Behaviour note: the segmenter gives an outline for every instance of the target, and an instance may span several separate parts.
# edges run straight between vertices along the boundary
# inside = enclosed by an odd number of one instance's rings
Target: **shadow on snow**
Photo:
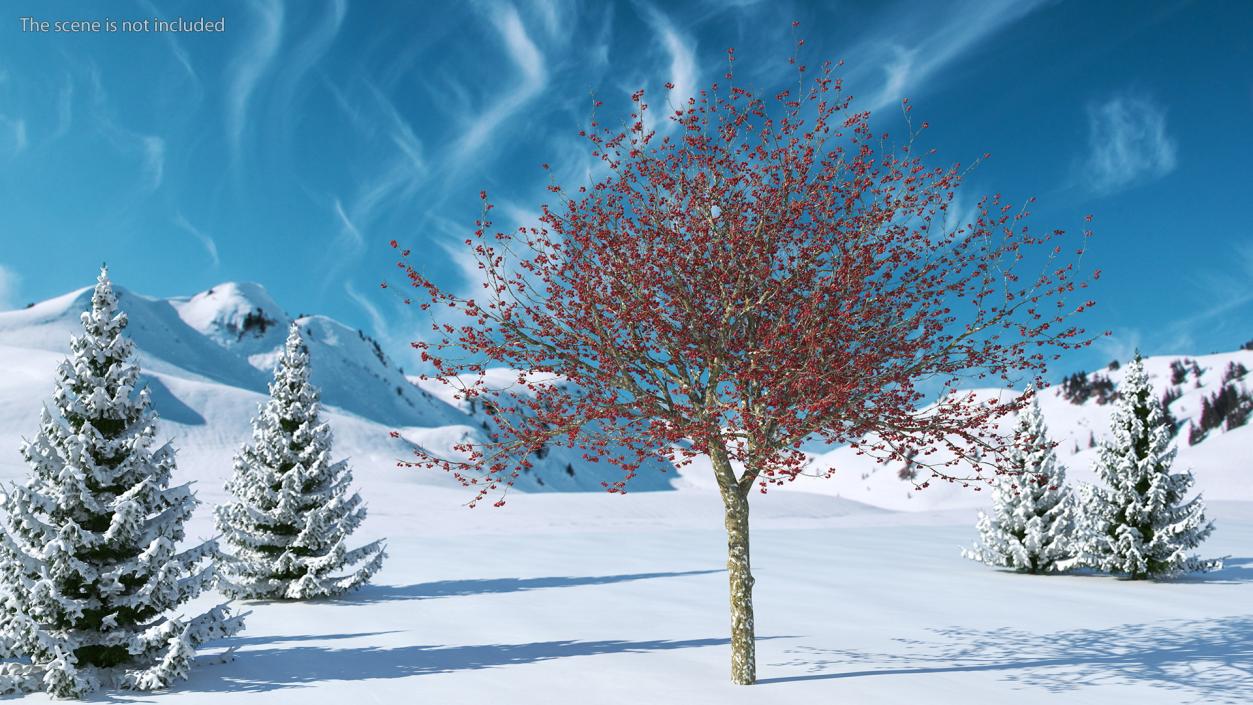
[[[1168,580],[1168,582],[1183,583],[1238,583],[1253,582],[1253,557],[1224,557],[1222,568],[1213,572],[1189,574]]]
[[[728,645],[729,638],[636,641],[618,640],[586,641],[567,640],[517,644],[446,646],[419,645],[390,648],[333,648],[306,646],[241,651],[235,661],[223,667],[196,668],[190,681],[176,685],[172,691],[211,692],[269,691],[291,687],[312,686],[324,681],[388,679],[533,663],[562,658],[622,653],[635,653]],[[329,635],[347,637],[365,635]]]
[[[1253,703],[1253,615],[1226,618],[1125,625],[1109,629],[1087,629],[1041,634],[1009,629],[983,631],[956,627],[933,630],[937,638],[928,640],[899,639],[900,649],[892,653],[873,653],[849,649],[826,649],[803,647],[787,650],[793,659],[771,667],[805,667],[810,673],[760,680],[762,684],[871,677],[989,672],[999,674],[1003,680],[1056,693],[1074,692],[1085,687],[1104,685],[1141,685],[1178,692],[1180,702]]]
[[[478,579],[438,581],[400,586],[390,585],[367,585],[356,591],[333,601],[339,603],[362,604],[461,596],[518,592],[537,589],[599,585],[630,581],[689,576],[725,572],[725,569],[670,572],[659,572],[596,576]]]

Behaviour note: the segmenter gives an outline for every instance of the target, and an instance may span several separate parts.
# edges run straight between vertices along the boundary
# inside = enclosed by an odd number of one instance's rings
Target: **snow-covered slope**
[[[277,352],[293,319],[258,284],[225,283],[190,297],[157,299],[120,290],[120,300],[131,321],[127,331],[136,343],[145,377],[165,426],[180,453],[180,467],[202,480],[207,499],[220,489],[237,446],[248,437],[249,420],[263,397]],[[320,387],[336,437],[336,454],[352,457],[358,476],[382,483],[451,485],[451,479],[437,472],[395,469],[395,460],[410,458],[415,443],[443,451],[462,439],[491,431],[494,422],[490,414],[454,398],[447,387],[410,378],[365,334],[326,317],[313,315],[297,319],[309,345],[314,383]],[[1233,362],[1253,370],[1253,350],[1192,357],[1166,356],[1146,358],[1145,365],[1157,394],[1177,388],[1170,410],[1179,422],[1177,463],[1194,471],[1199,489],[1211,500],[1253,500],[1253,423],[1231,429],[1216,428],[1195,445],[1189,444],[1189,427],[1200,422],[1202,402],[1222,388],[1224,371]],[[0,476],[18,477],[25,471],[16,452],[21,434],[33,432],[39,407],[51,390],[52,375],[90,300],[90,289],[83,289],[16,311],[0,313],[0,363],[7,372],[0,380]],[[899,464],[880,465],[845,448],[813,453],[813,469],[833,467],[836,475],[828,479],[802,477],[782,490],[824,494],[892,510],[965,509],[987,503],[986,492],[938,481],[922,491],[901,477]],[[1057,385],[1041,394],[1042,411],[1072,480],[1091,481],[1094,444],[1103,440],[1113,406],[1096,396],[1073,404]],[[601,481],[619,479],[617,469],[589,465],[576,450],[547,447],[517,487],[524,491],[599,491]],[[632,491],[712,487],[712,471],[699,460],[681,472],[642,472],[631,486]],[[1084,376],[1089,385],[1105,377],[1116,390],[1123,370],[1109,369]],[[1184,380],[1172,385],[1172,362],[1185,368]],[[402,492],[386,499],[401,508],[411,500]],[[1230,384],[1253,390],[1252,374]],[[984,394],[1011,394],[986,389]]]
[[[1197,357],[1201,386],[1190,373],[1170,409],[1180,421],[1180,462],[1194,469],[1220,526],[1202,554],[1234,556],[1221,573],[1156,584],[1090,576],[1025,576],[996,571],[961,558],[957,549],[974,540],[972,507],[987,494],[938,483],[920,493],[898,477],[899,467],[874,465],[842,448],[815,455],[815,464],[838,468],[831,480],[802,478],[782,492],[753,498],[759,685],[748,689],[727,684],[728,638],[722,509],[705,466],[686,467],[673,492],[531,494],[500,510],[464,510],[467,492],[442,475],[394,468],[416,443],[444,446],[492,421],[435,386],[396,393],[391,385],[411,383],[362,336],[328,318],[300,318],[320,373],[337,455],[348,455],[371,516],[353,537],[362,542],[388,536],[390,557],[370,586],[337,601],[253,603],[244,634],[207,647],[188,681],[158,695],[118,698],[175,704],[405,702],[418,693],[433,703],[618,703],[1002,702],[1243,703],[1253,699],[1246,644],[1253,628],[1245,607],[1253,593],[1253,504],[1220,500],[1253,498],[1252,427],[1213,431],[1195,447],[1188,444],[1188,421],[1199,421],[1201,399],[1216,392],[1228,361],[1253,368],[1253,352]],[[191,538],[213,534],[209,508],[221,502],[232,453],[249,435],[249,419],[263,398],[273,355],[289,319],[258,287],[225,284],[194,298],[167,300],[122,294],[165,434],[178,449],[178,479],[195,478],[203,505],[187,526]],[[87,298],[81,290],[0,318],[0,481],[26,475],[17,450],[21,434],[31,434]],[[1073,479],[1088,478],[1089,436],[1101,441],[1112,407],[1091,400],[1073,405],[1052,388],[1042,396],[1044,413]],[[523,490],[598,489],[596,471],[552,448],[533,476],[522,481]],[[1160,395],[1169,382],[1171,358],[1150,358],[1146,364]],[[670,486],[661,474],[641,476],[634,489]],[[259,308],[274,322],[266,327],[242,322]],[[892,512],[865,505],[945,511]],[[20,702],[52,702],[44,694]],[[223,664],[219,653],[239,649]],[[1103,370],[1116,385],[1122,374]]]
[[[1234,362],[1253,370],[1253,351],[1241,351],[1200,356],[1162,356],[1145,358],[1144,365],[1158,398],[1174,386],[1181,395],[1170,403],[1169,409],[1180,424],[1176,436],[1178,468],[1191,468],[1197,479],[1196,487],[1210,500],[1253,500],[1253,422],[1232,429],[1216,428],[1194,446],[1189,443],[1190,426],[1200,424],[1202,400],[1213,396],[1222,388],[1224,371]],[[801,477],[786,489],[823,493],[896,510],[922,510],[980,506],[991,502],[987,492],[945,482],[932,482],[924,491],[915,489],[915,483],[900,478],[901,463],[880,465],[846,447],[814,455],[812,468],[833,468],[837,471],[831,479]],[[1058,384],[1040,394],[1040,405],[1061,462],[1067,466],[1069,481],[1093,482],[1096,476],[1092,468],[1098,446],[1106,437],[1114,403],[1093,397],[1078,404],[1068,400]],[[1083,376],[1088,384],[1106,377],[1117,390],[1125,374],[1123,369],[1104,369]],[[1178,362],[1189,370],[1181,384],[1172,384],[1171,364]],[[1253,391],[1253,371],[1242,379],[1228,383],[1236,388]],[[1013,392],[981,389],[983,395],[1007,395]],[[1192,361],[1201,372],[1199,377],[1193,372]],[[923,473],[918,482],[928,479]]]
[[[321,389],[324,402],[367,419],[393,426],[440,426],[457,424],[464,420],[455,410],[409,383],[403,372],[386,356],[375,342],[363,333],[324,316],[304,316],[297,320],[310,351],[312,382]],[[259,284],[251,283],[224,283],[187,299],[172,299],[169,303],[187,326],[262,373],[268,380],[292,320]]]
[[[264,397],[276,358],[292,320],[259,284],[225,283],[191,297],[164,299],[143,296],[118,288],[120,307],[129,315],[127,334],[135,343],[145,383],[151,391],[165,433],[179,452],[180,475],[199,480],[202,499],[216,502],[238,446],[249,437],[250,420]],[[415,499],[396,485],[453,485],[453,479],[439,472],[396,469],[397,459],[411,459],[415,443],[444,448],[461,438],[484,433],[486,420],[459,408],[413,384],[367,335],[327,317],[312,315],[297,319],[310,351],[312,380],[320,389],[335,436],[334,454],[350,458],[360,482],[372,485],[366,493],[374,511],[404,511]],[[40,407],[51,393],[54,371],[67,352],[70,337],[82,329],[78,316],[90,306],[91,288],[84,288],[22,310],[0,313],[0,367],[9,372],[0,378],[0,479],[21,478],[26,471],[17,452],[22,435],[35,432]],[[601,490],[601,481],[620,477],[614,469],[592,467],[575,456],[553,452],[517,484],[522,491]],[[668,489],[675,475],[658,473],[642,475],[636,490]]]

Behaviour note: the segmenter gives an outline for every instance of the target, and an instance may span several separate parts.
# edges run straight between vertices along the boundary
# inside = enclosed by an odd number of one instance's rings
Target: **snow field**
[[[388,560],[371,585],[336,601],[244,603],[252,611],[245,633],[218,646],[238,646],[233,662],[212,665],[215,649],[207,649],[190,679],[164,694],[109,693],[109,700],[184,705],[207,703],[607,703],[968,703],[972,702],[1241,703],[1253,698],[1253,680],[1247,676],[1253,620],[1244,607],[1253,596],[1253,504],[1212,503],[1220,529],[1206,545],[1206,555],[1234,554],[1225,570],[1196,579],[1162,583],[1124,581],[1100,576],[1028,576],[998,571],[959,557],[973,535],[974,512],[890,514],[829,502],[829,514],[800,493],[755,498],[754,560],[760,684],[746,689],[726,682],[729,656],[724,537],[717,524],[661,521],[657,514],[701,516],[720,502],[715,495],[694,491],[613,496],[618,524],[599,525],[603,515],[588,496],[534,495],[519,498],[506,509],[440,512],[425,530],[415,521],[404,536],[376,517],[353,536],[368,541],[373,530],[392,535]],[[448,505],[459,493],[424,486],[414,491],[417,508]],[[811,515],[806,529],[772,517],[786,514],[795,500]],[[22,702],[52,702],[39,694]],[[574,530],[551,516],[562,513]]]

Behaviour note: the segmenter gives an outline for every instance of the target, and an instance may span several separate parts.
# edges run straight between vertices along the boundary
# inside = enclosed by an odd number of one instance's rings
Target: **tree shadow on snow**
[[[1174,583],[1238,583],[1253,582],[1253,557],[1224,557],[1223,562],[1223,567],[1217,571],[1184,575],[1167,581]]]
[[[399,633],[400,629],[385,631],[306,635],[283,635],[232,637],[209,644],[206,646],[222,646],[233,648],[254,645],[267,645],[279,643],[313,641],[355,639]]]
[[[262,692],[292,687],[313,686],[324,681],[388,679],[533,663],[562,658],[622,653],[634,653],[728,645],[729,638],[635,641],[618,640],[584,641],[567,640],[518,644],[447,646],[416,645],[391,648],[355,648],[340,649],[310,646],[264,649],[247,649],[240,652],[236,660],[224,666],[194,669],[191,680],[175,686],[172,690],[178,692]]]
[[[140,374],[141,384],[145,385],[149,391],[153,405],[162,420],[187,425],[203,425],[207,422],[204,417],[177,397],[160,379],[154,376]]]
[[[761,680],[762,684],[865,677],[986,672],[999,673],[1003,680],[1056,693],[1073,692],[1092,685],[1142,685],[1178,692],[1178,702],[1253,703],[1253,615],[1226,618],[1125,625],[1109,629],[1089,629],[1040,634],[1008,629],[984,631],[955,627],[935,630],[936,640],[897,640],[902,647],[894,653],[874,653],[849,649],[825,649],[802,647],[786,651],[795,658],[772,667],[805,667],[810,673]]]
[[[596,576],[582,576],[449,580],[398,586],[392,585],[367,585],[352,593],[334,601],[343,603],[362,604],[461,596],[517,592],[538,589],[599,585],[640,580],[698,575],[725,572],[724,569],[669,572],[659,572]]]

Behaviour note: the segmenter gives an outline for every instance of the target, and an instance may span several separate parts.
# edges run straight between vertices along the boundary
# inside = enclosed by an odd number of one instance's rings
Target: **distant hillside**
[[[1176,421],[1177,467],[1190,467],[1197,477],[1197,488],[1212,500],[1253,500],[1253,417],[1240,418],[1240,411],[1230,412],[1217,424],[1201,432],[1203,411],[1217,399],[1247,398],[1253,391],[1253,349],[1199,356],[1161,356],[1145,358],[1144,365],[1156,393],[1168,402],[1167,406]],[[907,477],[910,471],[899,463],[879,465],[845,447],[813,456],[812,467],[837,469],[831,479],[799,478],[790,489],[830,494],[886,508],[908,510],[984,505],[989,493],[940,481],[919,492]],[[1094,481],[1091,466],[1096,456],[1096,446],[1107,437],[1110,414],[1125,371],[1120,364],[1096,372],[1072,374],[1065,383],[1048,388],[1040,396],[1040,404],[1059,455],[1072,481]],[[1004,390],[981,390],[981,394],[992,396],[1013,394]],[[1211,425],[1216,413],[1210,410],[1207,419]]]
[[[175,442],[181,472],[203,481],[202,492],[215,497],[230,471],[232,454],[249,438],[251,417],[264,398],[276,356],[293,318],[256,283],[225,283],[190,297],[162,299],[138,295],[119,287],[119,304],[130,320],[126,332],[133,341],[164,432]],[[461,438],[483,436],[492,422],[480,411],[465,409],[414,384],[368,335],[322,315],[296,318],[311,352],[312,381],[319,387],[336,440],[336,455],[350,457],[360,479],[381,483],[453,485],[453,479],[438,471],[403,470],[395,467],[397,459],[411,459],[415,443],[443,451]],[[0,366],[8,373],[0,377],[0,479],[20,477],[26,472],[18,452],[21,438],[36,432],[40,408],[52,391],[55,368],[68,351],[70,336],[81,330],[79,315],[90,306],[91,288],[84,288],[21,310],[0,313]],[[600,491],[602,480],[621,478],[617,469],[591,466],[576,453],[562,449],[545,449],[535,468],[516,484],[520,491]],[[641,473],[635,491],[670,489],[675,474]]]
[[[180,471],[200,480],[203,497],[213,501],[230,470],[231,457],[250,434],[249,420],[264,396],[277,351],[293,318],[257,283],[225,283],[193,296],[165,299],[146,297],[119,288],[120,301],[163,427],[179,451]],[[462,438],[480,439],[495,429],[495,418],[483,408],[455,399],[448,387],[407,376],[368,335],[321,315],[296,318],[310,347],[313,381],[321,388],[340,456],[350,457],[368,495],[402,485],[455,483],[441,472],[397,469],[396,459],[409,459],[416,444],[444,453]],[[1152,383],[1177,422],[1178,464],[1192,468],[1208,499],[1253,500],[1253,422],[1244,403],[1253,387],[1253,349],[1212,355],[1151,357],[1144,361]],[[17,452],[21,438],[36,431],[39,411],[52,389],[53,373],[90,302],[90,289],[82,289],[0,316],[0,479],[21,477],[26,471]],[[830,479],[802,477],[783,490],[813,492],[896,510],[969,507],[985,503],[988,493],[938,481],[918,492],[902,464],[879,465],[845,447],[813,454],[811,468],[836,468]],[[1073,480],[1090,480],[1096,444],[1104,439],[1123,370],[1114,367],[1072,376],[1041,394],[1041,404],[1059,453]],[[545,446],[531,458],[536,466],[517,482],[523,492],[600,491],[601,481],[621,479],[620,470],[588,463],[577,450]],[[699,460],[680,473],[642,471],[629,487],[633,492],[713,485],[711,469]],[[388,499],[400,508],[412,500],[409,492]],[[976,390],[985,395],[1013,394],[1004,390]],[[512,373],[495,370],[504,379]]]

